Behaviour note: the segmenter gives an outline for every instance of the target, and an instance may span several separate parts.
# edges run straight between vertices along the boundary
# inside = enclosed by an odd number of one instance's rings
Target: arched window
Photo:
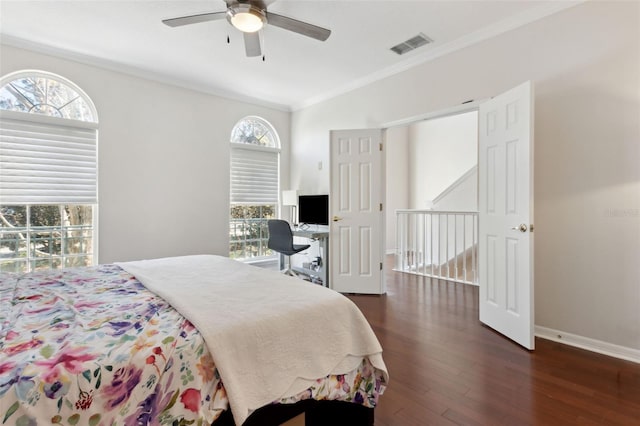
[[[267,225],[268,219],[277,217],[279,186],[279,165],[280,143],[277,133],[270,123],[260,117],[250,116],[242,119],[234,127],[231,134],[230,219],[230,257],[238,259],[255,260],[274,255],[267,247],[268,234]]]
[[[97,113],[89,97],[77,86],[65,78],[42,71],[21,71],[0,78],[0,272],[24,272],[29,270],[92,265],[96,263],[97,229],[95,218],[97,207]]]

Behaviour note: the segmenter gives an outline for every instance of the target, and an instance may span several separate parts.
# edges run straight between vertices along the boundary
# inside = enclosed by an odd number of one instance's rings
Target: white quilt
[[[201,255],[118,263],[118,265],[133,275],[150,290],[162,297],[198,328],[205,340],[220,373],[237,425],[242,424],[252,411],[282,397],[292,396],[308,388],[317,379],[332,374],[343,374],[356,368],[366,356],[376,368],[385,372],[385,382],[388,378],[380,344],[360,310],[347,298],[332,290],[272,271],[251,266],[221,256]]]

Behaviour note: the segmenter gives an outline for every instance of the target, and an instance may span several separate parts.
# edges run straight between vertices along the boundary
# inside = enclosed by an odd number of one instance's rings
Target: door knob
[[[333,216],[332,220],[335,222],[342,220],[343,219],[337,216]]]
[[[510,228],[513,230],[518,230],[523,233],[527,231],[528,228],[526,224],[521,224],[518,226]]]

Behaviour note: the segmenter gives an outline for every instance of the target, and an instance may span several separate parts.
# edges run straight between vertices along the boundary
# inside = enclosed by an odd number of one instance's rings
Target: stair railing
[[[477,255],[478,237],[478,212],[421,210],[396,210],[396,234],[397,240],[394,270],[451,281],[477,285],[478,273],[478,259]]]

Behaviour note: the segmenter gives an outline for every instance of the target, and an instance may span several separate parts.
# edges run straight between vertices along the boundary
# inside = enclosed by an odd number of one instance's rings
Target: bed
[[[373,424],[373,410],[388,381],[381,348],[366,320],[352,302],[329,289],[221,257],[208,255],[178,257],[83,268],[0,275],[0,424],[108,425],[117,424],[274,425],[305,411],[308,424]]]

